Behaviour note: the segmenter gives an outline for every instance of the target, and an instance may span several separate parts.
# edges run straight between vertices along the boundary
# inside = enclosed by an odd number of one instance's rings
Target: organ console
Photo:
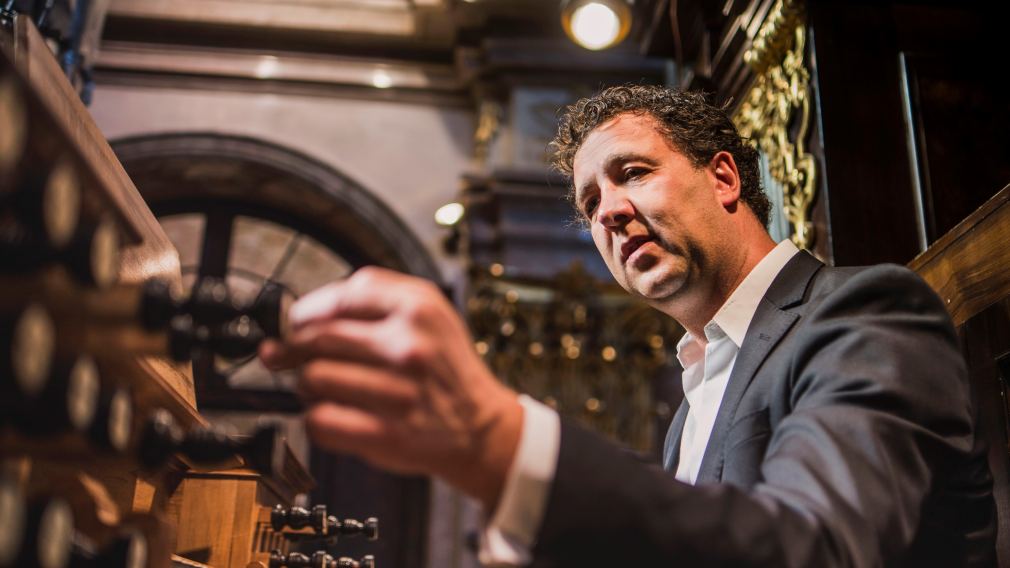
[[[339,520],[320,506],[311,513],[293,506],[296,496],[309,490],[314,483],[286,445],[277,426],[266,424],[243,436],[211,425],[197,411],[189,360],[199,353],[228,358],[250,357],[264,338],[284,336],[290,293],[269,283],[252,302],[236,302],[223,280],[207,278],[197,282],[188,298],[183,295],[177,254],[97,130],[29,19],[4,15],[0,24],[0,568],[166,568],[172,565],[253,568],[277,566],[374,567],[374,558],[351,559],[320,550],[309,556],[295,550],[310,536],[327,536],[327,548],[340,536],[378,537],[378,520]]]

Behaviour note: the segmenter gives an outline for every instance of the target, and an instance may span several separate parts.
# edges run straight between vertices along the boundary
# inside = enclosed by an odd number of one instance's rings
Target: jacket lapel
[[[689,405],[685,396],[669,427],[665,440],[663,454],[663,467],[666,471],[675,472],[679,462],[679,458],[681,439]]]
[[[697,477],[696,483],[719,481],[722,475],[725,438],[733,422],[738,405],[755,374],[774,347],[799,318],[799,314],[786,310],[802,301],[804,293],[810,280],[824,264],[804,251],[800,251],[786,265],[775,279],[760,303],[749,326],[729,379]]]

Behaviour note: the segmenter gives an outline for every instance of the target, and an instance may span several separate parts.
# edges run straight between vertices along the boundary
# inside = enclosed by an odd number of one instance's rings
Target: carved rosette
[[[736,113],[734,120],[742,136],[749,139],[768,159],[770,176],[783,186],[784,213],[791,227],[791,239],[800,248],[811,249],[815,236],[810,216],[815,195],[816,167],[813,155],[806,151],[806,142],[810,125],[810,73],[805,64],[806,27],[803,6],[799,0],[778,0],[769,13],[750,49],[745,52],[744,60],[755,71],[756,79]]]

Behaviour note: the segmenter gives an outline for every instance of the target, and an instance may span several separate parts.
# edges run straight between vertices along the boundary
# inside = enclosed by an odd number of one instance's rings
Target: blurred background
[[[681,393],[673,348],[683,330],[618,290],[565,198],[569,182],[548,168],[549,146],[562,107],[609,84],[640,83],[704,90],[730,110],[739,129],[762,151],[765,189],[775,205],[770,231],[777,241],[788,237],[830,264],[907,263],[1010,181],[1010,110],[1006,75],[1005,6],[955,1],[677,0],[94,0],[31,2],[10,0],[7,7],[34,14],[106,138],[179,252],[186,285],[206,276],[225,278],[238,298],[254,298],[267,280],[280,283],[296,297],[365,265],[385,266],[432,280],[456,303],[472,327],[476,349],[503,380],[654,460]],[[436,482],[381,473],[354,459],[315,451],[301,432],[291,375],[270,373],[254,360],[205,360],[193,366],[199,408],[210,420],[248,430],[267,415],[287,421],[289,441],[318,483],[308,502],[325,504],[342,515],[382,519],[383,538],[363,547],[384,567],[475,567],[474,540],[482,514],[469,500]],[[349,540],[340,552],[360,557]]]

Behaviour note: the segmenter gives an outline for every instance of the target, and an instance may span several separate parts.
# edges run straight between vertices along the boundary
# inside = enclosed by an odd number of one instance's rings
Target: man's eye
[[[587,199],[584,203],[583,210],[587,217],[591,217],[595,211],[598,205],[599,201],[598,197],[592,197]]]
[[[632,180],[642,176],[647,172],[644,168],[629,168],[624,171],[625,180]]]

